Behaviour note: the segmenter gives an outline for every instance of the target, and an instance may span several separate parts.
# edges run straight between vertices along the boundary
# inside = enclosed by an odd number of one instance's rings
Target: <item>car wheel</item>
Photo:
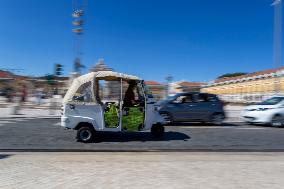
[[[279,127],[283,126],[283,117],[280,115],[277,115],[273,116],[273,117],[271,121],[271,126],[275,127]]]
[[[217,114],[213,114],[211,118],[211,123],[214,125],[222,125],[225,117],[224,116],[223,114],[219,113]]]
[[[164,126],[160,124],[156,124],[154,125],[153,125],[151,129],[151,133],[153,136],[159,138],[157,137],[162,137],[165,131]]]
[[[77,132],[77,137],[78,141],[86,143],[92,142],[94,138],[95,132],[95,131],[90,125],[89,127],[85,126],[83,127],[81,127]]]

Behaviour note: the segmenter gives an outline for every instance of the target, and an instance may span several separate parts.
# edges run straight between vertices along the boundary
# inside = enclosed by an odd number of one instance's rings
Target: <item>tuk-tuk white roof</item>
[[[131,80],[140,80],[140,78],[136,76],[124,74],[116,72],[110,71],[99,71],[97,72],[93,72],[86,74],[74,79],[71,86],[65,96],[63,100],[65,102],[66,102],[72,99],[73,95],[77,92],[78,88],[85,83],[90,82],[88,81],[93,81],[97,79],[108,80],[116,80],[120,79],[128,81]]]
[[[114,80],[122,79],[125,80],[140,80],[140,78],[136,77],[136,76],[124,74],[116,72],[110,71],[99,71],[97,72],[92,72],[81,76],[75,79],[74,78],[74,82],[76,80],[80,83],[82,84],[93,80],[96,79]]]

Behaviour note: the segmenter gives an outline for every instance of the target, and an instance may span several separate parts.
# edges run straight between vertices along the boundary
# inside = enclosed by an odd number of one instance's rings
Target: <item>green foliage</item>
[[[248,73],[241,72],[237,72],[235,73],[229,73],[219,76],[218,79],[229,77],[235,77],[245,75]]]
[[[139,126],[143,124],[144,122],[144,111],[141,111],[140,107],[129,107],[128,113],[122,117],[122,124],[124,129],[128,131],[138,131]],[[111,104],[110,104],[108,108],[110,108],[105,112],[104,116],[105,122],[106,127],[110,128],[114,128],[118,127],[119,121],[119,114],[118,107],[115,106],[117,105]]]
[[[123,116],[122,121],[123,128],[124,128],[128,131],[138,131],[139,126],[143,124],[144,122],[144,112],[140,110],[140,107],[130,107],[128,113],[128,115]]]
[[[106,111],[104,115],[105,123],[106,127],[110,128],[114,128],[118,127],[119,122],[119,118],[118,109],[115,104],[110,104],[109,106],[109,110]]]
[[[46,79],[48,84],[50,85],[54,85],[55,83],[55,76],[51,74],[49,74],[45,76],[45,80]]]

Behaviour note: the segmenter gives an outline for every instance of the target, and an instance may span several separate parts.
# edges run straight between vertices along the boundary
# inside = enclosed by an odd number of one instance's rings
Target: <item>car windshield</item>
[[[166,101],[171,101],[176,100],[179,95],[175,95],[173,96],[168,96],[166,99]]]
[[[174,95],[172,96],[168,96],[166,99],[158,101],[156,104],[156,105],[161,106],[159,105],[167,104],[167,103],[175,100],[180,96],[178,95]]]
[[[257,104],[259,105],[273,105],[277,104],[283,100],[284,100],[284,97],[275,97],[268,99],[260,103]]]

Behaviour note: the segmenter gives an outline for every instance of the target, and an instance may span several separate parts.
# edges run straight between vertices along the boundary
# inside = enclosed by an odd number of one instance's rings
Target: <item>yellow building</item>
[[[196,82],[180,81],[176,81],[178,82],[173,82],[169,84],[169,96],[174,95],[178,93],[189,92],[200,92],[201,87],[206,83]]]
[[[224,101],[233,102],[258,102],[264,99],[272,96],[276,94],[284,94],[284,67],[281,68],[262,71],[235,77],[225,78],[218,79],[203,86],[201,90],[203,92],[205,92],[219,95]]]

